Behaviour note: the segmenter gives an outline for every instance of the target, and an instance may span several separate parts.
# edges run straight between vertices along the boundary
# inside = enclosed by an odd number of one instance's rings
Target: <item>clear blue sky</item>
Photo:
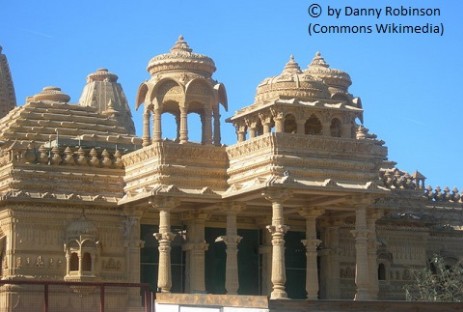
[[[301,67],[305,68],[318,50],[331,66],[348,72],[354,82],[349,91],[362,98],[365,111],[365,126],[385,141],[389,149],[389,159],[398,162],[398,167],[411,173],[417,169],[428,177],[427,184],[463,188],[462,167],[463,141],[462,104],[463,72],[463,1],[451,0],[444,1],[434,0],[373,1],[357,0],[308,1],[296,0],[274,1],[160,1],[154,0],[114,1],[15,1],[0,0],[0,44],[9,60],[19,104],[24,103],[26,97],[38,93],[44,86],[57,85],[71,96],[71,102],[77,102],[88,74],[103,66],[117,74],[132,107],[138,135],[141,135],[141,112],[133,110],[137,85],[149,78],[146,68],[148,61],[155,55],[167,52],[181,33],[195,51],[212,57],[218,69],[214,77],[227,86],[230,111],[221,113],[224,119],[232,115],[234,111],[253,102],[256,85],[266,77],[280,73],[290,54],[294,54]],[[306,27],[312,22],[328,25],[372,25],[376,23],[417,24],[444,24],[445,30],[444,36],[411,34],[322,34],[310,37]],[[404,6],[441,8],[441,17],[342,17],[338,20],[323,13],[319,19],[311,18],[306,11],[309,5],[318,1],[324,11],[328,5],[338,8],[351,7],[376,8]],[[233,126],[222,122],[223,142],[230,145],[236,141]]]

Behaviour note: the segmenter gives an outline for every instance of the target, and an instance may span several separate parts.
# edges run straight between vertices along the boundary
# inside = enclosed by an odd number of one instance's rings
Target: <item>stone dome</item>
[[[216,68],[212,59],[204,55],[192,52],[192,50],[182,36],[180,36],[170,51],[170,52],[156,56],[149,61],[147,68],[148,72],[153,75],[162,71],[187,71],[196,72],[205,77],[211,77]]]
[[[322,57],[320,52],[317,52],[311,63],[308,67],[304,72],[320,79],[329,87],[335,90],[331,90],[333,94],[339,91],[347,92],[348,88],[352,83],[350,76],[345,72],[337,69],[333,69],[329,67],[324,58]]]
[[[30,100],[35,101],[46,101],[61,102],[65,103],[69,102],[70,98],[70,96],[66,94],[61,91],[61,88],[53,86],[49,86],[44,88],[43,89],[40,93],[39,93],[29,98]]]
[[[329,98],[329,93],[328,88],[321,79],[306,72],[302,71],[292,55],[291,55],[281,74],[273,77],[267,78],[260,83],[257,88],[256,98],[256,102],[259,103],[279,98],[295,98],[303,100],[325,99]]]
[[[79,219],[72,221],[69,225],[66,230],[66,235],[68,239],[78,238],[82,235],[85,235],[93,237],[97,237],[98,231],[96,226],[90,221],[85,217],[85,214],[82,214]]]

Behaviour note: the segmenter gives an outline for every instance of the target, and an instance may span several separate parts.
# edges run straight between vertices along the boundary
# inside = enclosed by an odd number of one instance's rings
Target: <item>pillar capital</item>
[[[375,222],[379,219],[384,215],[384,211],[381,209],[376,209],[372,210],[368,210],[367,215],[367,220],[371,222]]]
[[[361,229],[359,230],[352,230],[350,231],[352,235],[353,235],[356,240],[367,240],[369,236],[371,233],[371,231],[366,229]]]
[[[154,196],[150,198],[149,202],[148,202],[150,206],[156,210],[170,210],[180,205],[180,200],[176,198],[163,196]]]
[[[232,247],[235,246],[235,248],[237,244],[239,244],[242,239],[242,237],[238,235],[227,235],[223,236],[220,236],[216,238],[215,242],[223,242],[228,246],[226,247],[230,246]]]
[[[222,209],[228,213],[226,214],[236,214],[242,211],[246,208],[246,203],[242,202],[234,201],[232,202],[226,202],[222,204]]]
[[[282,203],[289,199],[292,195],[291,192],[285,189],[278,189],[270,188],[263,192],[262,191],[262,196],[267,200],[272,202],[277,202]]]
[[[303,239],[305,240],[301,240],[301,241],[306,248],[307,251],[314,250],[320,245],[322,241],[318,239]]]
[[[270,225],[266,226],[267,229],[272,235],[276,234],[280,234],[284,235],[290,228],[289,226],[285,225]]]
[[[350,196],[350,203],[352,206],[353,207],[357,209],[358,208],[367,207],[372,205],[374,199],[370,196],[366,194],[358,194]]]
[[[317,218],[322,215],[324,214],[325,210],[322,208],[301,208],[299,211],[299,215],[300,215],[305,218]]]

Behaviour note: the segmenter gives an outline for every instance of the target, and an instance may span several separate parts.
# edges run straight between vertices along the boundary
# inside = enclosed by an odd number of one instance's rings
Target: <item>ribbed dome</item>
[[[326,84],[330,87],[342,90],[342,91],[347,92],[348,87],[352,84],[351,78],[346,72],[336,69],[329,68],[329,66],[321,55],[321,53],[317,52],[311,63],[308,67],[304,72],[320,79]]]
[[[320,78],[315,77],[305,72],[301,71],[299,66],[292,55],[291,55],[281,74],[273,77],[267,78],[260,83],[257,88],[256,103],[260,103],[279,98],[296,98],[302,100],[324,99],[329,98],[329,92],[327,87]]]
[[[69,102],[70,98],[70,96],[66,94],[61,91],[61,88],[53,86],[49,86],[44,88],[43,89],[40,93],[39,93],[29,98],[30,99],[34,101],[46,101],[61,102],[65,103]]]
[[[149,61],[147,68],[148,72],[153,75],[162,71],[179,70],[196,72],[206,77],[211,77],[213,72],[215,72],[216,68],[213,60],[205,55],[194,53],[182,36],[180,36],[177,41],[171,49],[170,52],[156,56]]]

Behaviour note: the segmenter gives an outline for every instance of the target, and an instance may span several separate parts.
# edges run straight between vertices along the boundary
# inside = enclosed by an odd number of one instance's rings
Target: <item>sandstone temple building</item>
[[[5,54],[0,50],[0,281],[149,283],[159,299],[174,294],[220,294],[226,296],[263,296],[276,299],[404,300],[403,286],[410,280],[410,270],[427,266],[433,253],[440,253],[450,265],[463,260],[463,210],[459,190],[426,187],[423,174],[402,172],[388,157],[386,144],[364,126],[362,100],[348,92],[352,80],[346,72],[331,68],[320,53],[300,64],[291,56],[281,71],[258,84],[254,102],[227,116],[229,125],[221,125],[221,116],[228,108],[226,86],[215,78],[216,65],[211,58],[194,52],[181,36],[167,53],[153,57],[147,67],[150,78],[140,84],[135,102],[130,105],[115,74],[106,69],[99,69],[88,75],[79,100],[75,104],[59,87],[46,87],[17,106],[12,75]],[[0,311],[29,311],[42,301],[42,289],[35,285],[1,283],[0,288]],[[92,304],[99,297],[92,287],[60,286],[51,291],[50,307],[58,311],[81,311],[82,304]],[[106,309],[124,307],[126,311],[136,311],[141,304],[139,289],[106,290]],[[234,127],[237,141],[228,147],[221,143],[221,127]],[[136,136],[131,109],[143,111],[143,134]],[[176,135],[167,139],[163,129],[175,129]],[[190,139],[193,132],[202,134],[197,142]],[[199,123],[193,125],[191,115],[198,117]]]

